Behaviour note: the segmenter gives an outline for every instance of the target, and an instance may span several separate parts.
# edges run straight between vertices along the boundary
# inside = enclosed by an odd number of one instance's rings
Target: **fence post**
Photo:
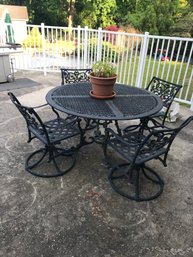
[[[191,103],[190,110],[193,111],[193,94],[192,92],[191,102],[189,103]]]
[[[97,52],[97,61],[100,61],[101,60],[102,50],[102,28],[98,28],[98,40],[97,47],[98,45]]]
[[[145,32],[145,33],[142,43],[140,56],[139,60],[137,76],[136,82],[136,86],[140,88],[141,88],[141,86],[143,75],[146,59],[148,44],[148,40],[149,32]]]
[[[80,68],[80,47],[81,43],[80,38],[80,30],[81,28],[79,24],[78,26],[78,31],[77,38],[78,36],[77,41],[77,64],[79,70]]]
[[[88,52],[87,54],[88,44],[88,26],[85,26],[84,35],[84,60],[83,67],[86,68],[87,64],[86,66],[87,62],[87,56]]]
[[[45,39],[45,30],[44,23],[41,23],[41,28],[42,42],[42,49],[43,61],[43,65],[44,75],[45,77],[47,72],[46,69],[46,54]]]

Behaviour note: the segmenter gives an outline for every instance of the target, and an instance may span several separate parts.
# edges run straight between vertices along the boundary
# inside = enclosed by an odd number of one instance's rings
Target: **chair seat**
[[[144,140],[146,136],[144,135],[140,135],[140,138],[138,132],[132,132],[134,133],[130,133],[130,135],[126,135],[121,137],[122,141],[117,138],[116,137],[109,140],[108,144],[117,151],[127,160],[130,162],[133,160],[139,147],[140,143]],[[135,163],[137,165],[139,165],[148,161],[151,159],[161,155],[165,153],[167,148],[163,147],[158,148],[160,149],[155,148],[155,150],[151,147],[151,143],[144,148],[143,149],[142,148],[136,158]]]
[[[65,120],[61,118],[58,118],[45,122],[44,123],[45,126],[49,137],[50,143],[53,144],[60,142],[62,140],[67,139],[73,136],[80,134],[80,131],[77,125],[74,124],[76,123],[69,123]],[[46,135],[42,132],[43,133],[38,132],[41,130],[37,130],[35,129],[31,126],[29,126],[30,131],[40,140],[45,144],[47,144],[47,140]]]

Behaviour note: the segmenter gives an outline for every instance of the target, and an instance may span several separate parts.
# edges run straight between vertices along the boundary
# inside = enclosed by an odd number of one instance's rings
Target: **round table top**
[[[115,84],[114,89],[116,96],[111,99],[96,99],[90,95],[91,89],[91,82],[78,82],[80,83],[67,84],[57,87],[53,89],[47,93],[46,98],[48,104],[55,108],[55,109],[75,116],[87,118],[91,119],[108,120],[127,120],[143,118],[154,114],[160,111],[163,106],[161,99],[159,97],[152,93],[143,89],[141,89],[122,84]]]

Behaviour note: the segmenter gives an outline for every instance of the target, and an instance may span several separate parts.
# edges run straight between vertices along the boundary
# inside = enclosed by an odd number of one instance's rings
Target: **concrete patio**
[[[27,133],[24,120],[10,101],[7,95],[8,90],[13,91],[22,103],[33,106],[44,103],[46,93],[53,87],[61,84],[60,73],[49,74],[45,77],[40,72],[21,72],[16,74],[16,82],[0,84],[0,191],[0,256],[5,257],[145,257],[193,257],[193,251],[193,122],[179,134],[173,144],[168,157],[168,167],[164,167],[156,160],[149,163],[164,179],[165,185],[163,194],[155,200],[148,202],[136,202],[128,200],[115,193],[107,180],[108,170],[103,163],[103,155],[100,145],[92,144],[81,148],[77,155],[77,161],[75,167],[68,173],[62,177],[46,179],[32,176],[24,170],[24,161],[26,156],[35,149],[36,143],[27,144]],[[181,118],[174,124],[167,124],[175,127],[192,114],[186,107],[181,107]],[[40,113],[49,118],[49,111],[46,107]]]

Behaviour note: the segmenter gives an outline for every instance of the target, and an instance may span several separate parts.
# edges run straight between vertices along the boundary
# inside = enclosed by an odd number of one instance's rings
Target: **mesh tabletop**
[[[66,113],[81,117],[94,119],[107,120],[125,120],[141,118],[152,115],[158,112],[162,107],[162,102],[160,98],[153,94],[145,90],[121,84],[115,84],[114,91],[116,92],[116,96],[114,98],[106,100],[102,99],[96,99],[90,96],[91,86],[90,82],[82,82],[80,83],[68,84],[61,86],[55,88],[48,92],[46,99],[49,104],[56,109]]]

